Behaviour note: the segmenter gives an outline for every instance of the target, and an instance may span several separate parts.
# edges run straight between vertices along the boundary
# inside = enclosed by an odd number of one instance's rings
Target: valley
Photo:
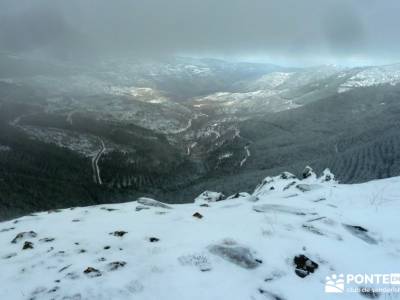
[[[0,136],[0,156],[0,184],[13,179],[13,184],[0,188],[0,205],[3,209],[1,219],[31,212],[30,203],[41,210],[94,203],[129,201],[140,196],[151,196],[168,203],[185,203],[205,190],[217,190],[228,194],[251,189],[260,177],[286,170],[295,172],[305,165],[311,165],[318,171],[330,167],[342,183],[351,183],[400,175],[399,137],[400,119],[400,65],[376,67],[348,68],[330,66],[296,69],[263,64],[237,63],[206,59],[174,58],[168,61],[149,63],[127,60],[104,61],[100,64],[83,66],[57,63],[42,66],[42,74],[13,76],[0,70],[0,121],[2,129]],[[25,65],[28,59],[1,56],[2,65],[13,64]],[[49,201],[49,195],[66,188],[70,189],[67,194],[59,193]],[[24,169],[9,163],[17,160],[25,163]],[[30,191],[40,183],[42,187],[40,193]],[[40,61],[30,60],[29,64],[40,64]]]

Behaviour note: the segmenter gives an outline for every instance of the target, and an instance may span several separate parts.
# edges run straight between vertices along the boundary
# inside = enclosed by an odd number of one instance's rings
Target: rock
[[[204,218],[202,217],[204,216],[197,212],[193,214],[193,217],[200,219]]]
[[[302,216],[306,215],[311,212],[306,212],[303,210],[294,207],[281,205],[273,204],[263,204],[261,205],[255,205],[253,206],[253,210],[257,212],[276,212],[287,213]]]
[[[25,240],[24,246],[23,244],[22,250],[26,250],[35,248],[34,247],[34,244],[32,242],[26,241]]]
[[[315,177],[315,174],[313,170],[310,166],[306,166],[304,170],[303,171],[302,175],[303,179],[305,179],[311,177],[313,174]]]
[[[306,221],[308,222],[313,222],[325,219],[327,218],[324,216],[321,217],[313,218],[309,220]]]
[[[281,172],[280,178],[283,179],[296,179],[296,176],[293,174],[289,172],[283,172],[282,174]]]
[[[266,177],[256,188],[254,192],[255,193],[259,192],[262,189],[266,186],[269,185],[269,184],[274,182],[274,179],[271,177]]]
[[[312,233],[317,235],[324,236],[341,241],[344,239],[338,234],[337,233],[325,230],[323,231],[320,229],[310,224],[304,224],[303,223],[302,228]],[[322,217],[318,218],[313,220],[321,220],[325,219],[325,217]],[[306,221],[309,222],[311,221]]]
[[[224,244],[220,245],[211,245],[208,250],[213,254],[218,256],[224,259],[241,267],[248,269],[253,269],[259,266],[261,264],[253,257],[253,251],[246,247],[235,244],[236,245],[228,245]]]
[[[343,224],[344,228],[348,230],[351,234],[364,241],[370,244],[378,244],[378,242],[368,234],[368,230],[360,226],[358,226]]]
[[[118,209],[103,207],[100,208],[100,209],[110,212],[118,210]]]
[[[82,272],[88,276],[88,277],[92,278],[101,276],[103,274],[100,271],[92,267],[89,267]]]
[[[45,293],[47,290],[47,288],[42,286],[38,286],[40,287],[35,288],[31,294],[34,296],[38,296],[37,295]]]
[[[138,204],[139,203],[146,206],[157,207],[168,209],[172,209],[173,208],[161,202],[150,198],[142,197],[137,200]]]
[[[255,195],[251,195],[248,199],[249,202],[255,202],[259,201],[259,197]]]
[[[293,261],[295,266],[296,267],[295,272],[299,277],[303,278],[307,276],[311,273],[315,273],[313,272],[318,268],[318,264],[310,259],[304,255],[299,255],[294,257]]]
[[[195,203],[208,202],[206,203],[221,201],[225,199],[226,198],[224,194],[217,192],[209,191],[205,191],[197,197],[196,197],[194,201]]]
[[[60,251],[56,252],[54,255],[53,253],[54,256],[63,257],[67,256],[66,252],[64,251]]]
[[[17,253],[12,253],[2,256],[2,259],[9,259],[13,257],[17,256]]]
[[[323,182],[332,182],[330,181],[334,182],[335,181],[335,177],[333,173],[328,168],[324,170],[320,178],[320,181]]]
[[[285,299],[280,296],[270,292],[263,289],[258,289],[259,293],[266,297],[266,299],[271,300],[283,300]]]
[[[63,267],[57,272],[61,273],[66,270],[73,265],[71,264],[69,265],[68,265],[64,267]]]
[[[237,193],[228,197],[227,200],[234,199],[243,198],[247,198],[251,196],[251,195],[245,192],[239,192],[241,193]]]
[[[319,229],[312,225],[304,224],[303,223],[302,228],[303,228],[308,231],[315,234],[323,236],[324,235]]]
[[[44,239],[40,239],[39,242],[46,243],[52,242],[56,239],[54,238],[42,238]]]
[[[322,197],[323,198],[320,198],[316,200],[312,201],[316,203],[319,202],[326,201],[326,198]]]
[[[67,273],[65,276],[65,278],[67,278],[73,280],[78,279],[80,276],[75,272],[69,272],[71,273]],[[85,269],[84,273],[86,271]],[[98,275],[101,276],[101,275],[102,274]],[[89,277],[91,276],[89,275],[88,275]]]
[[[139,205],[134,209],[137,211],[146,210],[150,209],[150,207],[141,205]]]
[[[153,243],[154,242],[158,242],[161,240],[155,237],[151,237],[150,236],[149,241]]]
[[[56,286],[54,287],[47,292],[49,293],[53,293],[60,289],[60,287],[58,286]]]
[[[113,231],[115,232],[111,232],[110,235],[113,235],[118,237],[122,237],[129,232],[123,231]]]
[[[206,272],[211,270],[212,268],[210,263],[207,257],[203,254],[194,254],[192,255],[188,255],[182,256],[178,258],[179,262],[183,265],[189,265],[197,267],[201,272]]]
[[[111,247],[110,246],[106,246],[102,249],[107,250],[109,250]]]
[[[110,271],[114,271],[123,267],[127,264],[127,263],[123,261],[115,261],[117,262],[112,262],[107,265],[107,269]]]
[[[287,190],[298,182],[294,181],[292,181],[292,182],[286,185],[283,189],[283,191]]]
[[[266,282],[271,282],[273,281],[281,278],[285,275],[287,275],[284,272],[280,271],[273,271],[263,280]]]
[[[295,274],[302,278],[304,278],[310,273],[306,271],[301,269],[295,269]]]
[[[298,184],[297,183],[296,188],[303,192],[307,192],[321,188],[321,186],[316,184]]]
[[[5,228],[0,230],[0,233],[7,232],[15,229],[15,227],[8,227],[10,228]]]
[[[36,238],[37,237],[37,233],[33,231],[28,231],[30,232],[22,232],[17,234],[16,237],[10,242],[15,244],[24,239],[32,238]]]
[[[202,204],[201,203],[200,207],[210,207],[210,205],[206,203]]]

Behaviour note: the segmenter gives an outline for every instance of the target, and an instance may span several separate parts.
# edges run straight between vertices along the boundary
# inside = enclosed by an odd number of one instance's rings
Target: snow
[[[205,191],[196,198],[195,198],[194,202],[198,204],[202,204],[207,203],[220,201],[225,199],[226,198],[223,194],[219,192],[209,191]]]
[[[147,87],[128,87],[114,86],[110,88],[110,94],[115,95],[127,95],[133,97],[138,100],[140,101],[147,102],[155,104],[160,104],[165,102],[169,100],[168,99],[162,95],[160,91]]]
[[[278,87],[284,83],[288,80],[289,80],[293,73],[277,72],[273,72],[268,74],[264,75],[255,81],[252,85],[253,86],[266,88],[273,89]]]
[[[222,154],[217,158],[220,160],[226,159],[232,157],[233,155],[233,153],[232,152],[228,152],[223,154]]]
[[[64,129],[40,127],[32,126],[24,126],[18,125],[19,120],[16,120],[15,126],[17,126],[25,132],[32,138],[43,142],[56,145],[62,148],[66,148],[76,152],[87,157],[96,156],[98,144],[97,139],[94,135],[88,134],[79,133],[74,131]]]
[[[337,298],[324,292],[325,277],[337,273],[399,273],[400,261],[399,212],[400,204],[400,177],[350,185],[338,184],[326,170],[322,177],[311,175],[301,180],[288,173],[264,179],[251,195],[245,193],[216,202],[167,205],[150,198],[140,198],[137,202],[66,209],[39,213],[0,223],[0,299],[155,299],[171,300],[182,299],[200,300],[287,299],[301,300]],[[302,255],[319,265],[314,272],[303,278],[295,273],[294,258]],[[358,293],[339,294],[338,299],[366,299]],[[21,250],[26,241],[33,243],[33,249]],[[299,185],[317,187],[304,191]]]
[[[0,152],[7,152],[11,150],[11,148],[9,146],[3,145],[0,144]]]
[[[400,83],[400,65],[396,64],[392,65],[377,67],[370,67],[362,70],[351,77],[345,82],[341,84],[338,90],[339,93],[342,93],[358,87],[367,87],[380,85],[385,84],[395,85]]]

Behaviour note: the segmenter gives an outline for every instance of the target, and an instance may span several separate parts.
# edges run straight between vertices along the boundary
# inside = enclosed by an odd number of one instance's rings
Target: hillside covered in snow
[[[327,295],[324,288],[326,277],[334,274],[395,273],[399,271],[400,261],[399,211],[400,203],[400,177],[386,179],[351,185],[339,184],[327,169],[319,178],[307,167],[300,179],[287,172],[275,177],[266,177],[251,194],[241,192],[226,198],[222,193],[206,191],[189,204],[169,205],[145,197],[129,203],[74,208],[37,213],[0,224],[0,299],[173,299],[209,300],[224,299],[234,300],[289,299],[299,300],[324,299],[396,299],[392,292],[384,295],[370,291],[373,285],[362,286],[355,284],[345,288],[360,288],[362,292],[345,292],[339,295]]]

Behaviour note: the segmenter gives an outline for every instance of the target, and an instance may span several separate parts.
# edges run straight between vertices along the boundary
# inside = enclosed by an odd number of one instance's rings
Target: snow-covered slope
[[[358,72],[349,78],[346,82],[342,83],[338,90],[339,93],[348,91],[349,90],[360,87],[367,87],[381,85],[386,84],[395,85],[400,83],[400,64],[394,64],[392,65],[373,67],[363,68]]]
[[[141,198],[136,202],[69,209],[39,213],[0,224],[0,299],[189,299],[193,300],[242,299],[326,299],[328,295],[324,291],[325,277],[334,273],[395,273],[399,271],[400,261],[399,211],[400,205],[400,177],[353,185],[337,184],[330,173],[326,171],[319,179],[309,170],[303,174],[305,179],[299,180],[289,173],[264,179],[252,195],[240,193],[224,200],[223,195],[210,192],[202,195],[193,204],[167,205],[148,198]],[[349,292],[337,296],[341,299],[365,299],[362,294]],[[309,259],[305,266],[301,266],[304,257]]]

